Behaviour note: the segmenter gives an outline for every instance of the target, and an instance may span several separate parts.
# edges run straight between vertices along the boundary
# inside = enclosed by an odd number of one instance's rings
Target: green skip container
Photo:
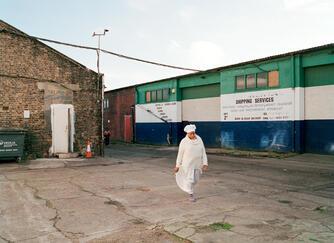
[[[16,159],[17,162],[20,162],[23,155],[24,150],[24,146],[25,130],[21,129],[13,128],[0,128],[0,160],[7,160]]]

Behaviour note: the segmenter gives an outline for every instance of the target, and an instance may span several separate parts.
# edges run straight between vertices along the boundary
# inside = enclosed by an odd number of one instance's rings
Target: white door
[[[51,149],[53,154],[73,152],[73,148],[74,126],[74,110],[72,105],[58,104],[52,104],[51,107],[51,114],[52,136],[52,147]]]

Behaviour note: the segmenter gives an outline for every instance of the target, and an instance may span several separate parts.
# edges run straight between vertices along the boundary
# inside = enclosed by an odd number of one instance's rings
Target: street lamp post
[[[101,99],[101,155],[104,156],[104,144],[103,140],[104,134],[104,96],[104,80],[102,76],[102,79],[101,77],[100,70],[100,50],[101,52],[100,45],[100,40],[101,36],[105,36],[106,32],[110,31],[108,29],[104,29],[103,33],[99,33],[93,32],[92,37],[93,37],[97,36],[98,38],[97,58],[97,66],[98,76],[98,80],[101,78]]]

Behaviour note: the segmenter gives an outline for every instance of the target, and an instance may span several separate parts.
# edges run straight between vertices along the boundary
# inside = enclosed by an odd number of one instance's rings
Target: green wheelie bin
[[[23,155],[24,150],[24,146],[25,130],[16,128],[0,128],[0,160],[5,160],[16,159],[17,162],[20,162]]]

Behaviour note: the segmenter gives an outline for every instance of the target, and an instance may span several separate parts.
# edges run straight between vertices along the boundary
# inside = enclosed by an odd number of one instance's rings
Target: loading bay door
[[[182,121],[196,122],[213,121],[220,121],[220,84],[212,84],[208,85],[198,86],[186,88],[182,88]]]
[[[304,69],[305,81],[305,120],[304,129],[305,143],[304,141],[305,148],[305,152],[314,153],[334,154],[334,63],[329,65],[324,65],[307,68]]]

